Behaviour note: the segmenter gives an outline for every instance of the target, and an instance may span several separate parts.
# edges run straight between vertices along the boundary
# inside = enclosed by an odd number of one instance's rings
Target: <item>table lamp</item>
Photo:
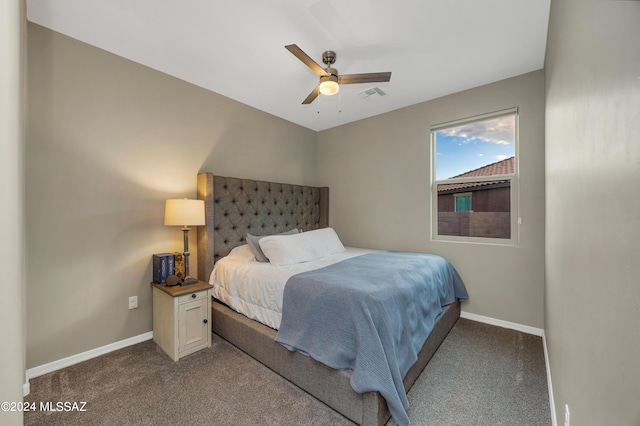
[[[188,233],[190,230],[189,226],[200,226],[205,225],[205,209],[203,200],[179,199],[170,199],[166,200],[164,221],[164,225],[173,226],[182,226],[184,238],[184,252],[185,276],[182,285],[188,285],[197,283],[198,279],[192,278],[189,274],[189,258]]]

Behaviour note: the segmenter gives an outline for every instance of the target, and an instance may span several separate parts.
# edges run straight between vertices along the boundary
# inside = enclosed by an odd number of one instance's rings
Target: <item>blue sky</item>
[[[515,155],[515,114],[483,121],[471,123],[435,132],[436,156],[436,179],[446,179],[510,157]]]

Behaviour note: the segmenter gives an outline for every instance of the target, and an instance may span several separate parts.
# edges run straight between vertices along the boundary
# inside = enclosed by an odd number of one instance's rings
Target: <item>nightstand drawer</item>
[[[208,293],[208,291],[199,291],[187,294],[177,297],[178,301],[178,304],[184,303],[189,301],[198,300],[202,299],[207,297]]]

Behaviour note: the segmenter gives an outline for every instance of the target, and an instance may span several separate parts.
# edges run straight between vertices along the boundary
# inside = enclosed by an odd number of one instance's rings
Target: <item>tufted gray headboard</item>
[[[245,243],[246,234],[261,235],[280,233],[296,227],[305,231],[328,227],[328,214],[329,188],[304,186],[217,176],[210,173],[200,173],[197,177],[197,188],[198,198],[205,201],[206,225],[197,228],[198,253],[198,278],[204,281],[208,281],[216,261],[229,253],[232,248]]]

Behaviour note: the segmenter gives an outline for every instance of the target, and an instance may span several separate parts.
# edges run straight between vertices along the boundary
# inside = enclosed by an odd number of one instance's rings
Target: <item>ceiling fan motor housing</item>
[[[330,67],[326,67],[325,70],[329,76],[327,77],[335,77],[337,81],[338,74],[338,70],[334,68]]]

